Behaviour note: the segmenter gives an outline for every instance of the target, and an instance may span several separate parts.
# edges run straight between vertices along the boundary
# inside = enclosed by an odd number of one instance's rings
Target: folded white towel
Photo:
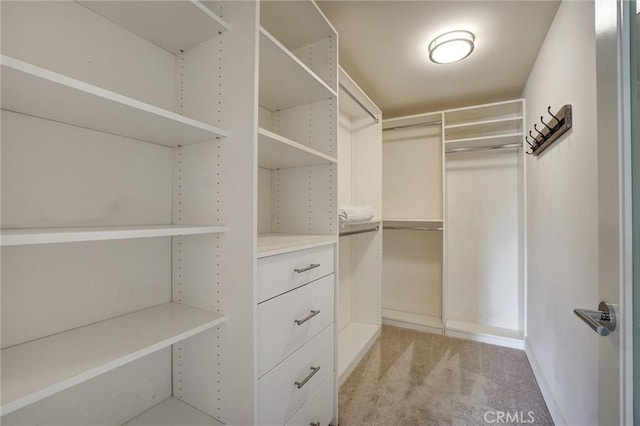
[[[373,218],[375,214],[373,208],[369,205],[365,205],[363,206],[343,206],[338,209],[340,221],[345,224],[349,223],[358,222],[362,222],[367,221]]]

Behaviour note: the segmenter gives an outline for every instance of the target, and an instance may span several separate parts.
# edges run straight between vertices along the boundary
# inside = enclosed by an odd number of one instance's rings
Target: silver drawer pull
[[[319,426],[322,424],[318,421],[316,422],[314,422],[310,423],[310,426]]]
[[[300,382],[296,381],[294,384],[296,385],[298,389],[301,389],[316,373],[320,370],[320,366],[316,366],[318,367],[311,367],[312,372]]]
[[[293,270],[297,273],[302,273],[310,270],[316,268],[320,267],[320,264],[310,264],[309,266],[302,268],[296,268]]]
[[[298,325],[300,325],[304,323],[320,313],[320,310],[311,310],[309,315],[302,319],[299,320],[297,319],[293,321]]]

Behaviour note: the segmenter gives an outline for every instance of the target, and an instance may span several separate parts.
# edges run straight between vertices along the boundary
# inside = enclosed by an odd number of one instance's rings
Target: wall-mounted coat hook
[[[554,130],[548,125],[548,124],[544,122],[543,118],[545,117],[541,116],[540,115],[540,120],[543,125],[550,131]]]
[[[535,142],[535,146],[532,147],[532,151],[527,153],[538,156],[572,127],[572,106],[569,104],[563,106],[555,115],[551,111],[551,106],[549,106],[547,110],[550,116],[555,120],[555,125],[551,120],[548,124],[544,122],[544,116],[540,116],[540,122],[546,127],[539,130],[537,126],[536,122],[533,127],[539,136],[534,137],[531,131],[528,132]]]

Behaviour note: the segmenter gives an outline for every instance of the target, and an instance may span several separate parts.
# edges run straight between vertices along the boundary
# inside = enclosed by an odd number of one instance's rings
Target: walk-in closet
[[[630,424],[632,361],[631,232],[632,127],[635,66],[635,13],[626,1],[550,1],[160,0],[0,0],[0,423],[9,426],[217,426],[329,426],[523,423],[569,425]]]

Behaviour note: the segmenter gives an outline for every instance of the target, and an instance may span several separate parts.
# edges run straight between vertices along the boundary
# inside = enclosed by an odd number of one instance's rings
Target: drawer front
[[[259,378],[266,373],[277,364],[303,345],[334,321],[334,285],[335,275],[331,274],[294,290],[264,302],[258,305],[258,360]]]
[[[280,255],[271,256],[258,259],[258,300],[261,302],[327,275],[333,273],[335,269],[334,244],[315,248],[297,251]]]
[[[316,392],[312,395],[286,424],[286,426],[308,426],[313,425],[328,426],[334,417],[334,397],[335,389],[334,374],[331,374],[325,381]]]
[[[330,325],[317,336],[264,376],[258,382],[258,422],[262,425],[284,425],[303,404],[334,371],[334,326]],[[313,374],[312,368],[321,367]]]

